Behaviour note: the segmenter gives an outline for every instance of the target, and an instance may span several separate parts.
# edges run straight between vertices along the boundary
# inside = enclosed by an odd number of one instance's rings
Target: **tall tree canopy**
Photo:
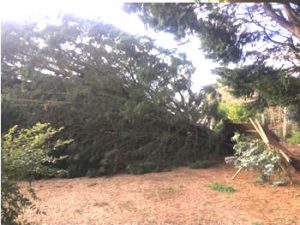
[[[222,77],[221,81],[232,88],[234,94],[248,96],[257,91],[260,95],[259,102],[263,105],[278,104],[280,105],[299,104],[300,98],[300,84],[299,80],[300,74],[300,7],[299,3],[286,3],[267,3],[213,4],[195,3],[163,4],[137,3],[125,5],[125,9],[130,12],[138,14],[145,24],[150,26],[155,29],[173,33],[177,39],[183,41],[188,39],[189,35],[197,35],[201,40],[201,48],[206,56],[220,63],[222,67],[214,71]]]
[[[55,24],[24,24],[2,23],[2,99],[3,131],[15,124],[28,125],[40,121],[50,122],[55,126],[64,126],[64,137],[75,139],[62,153],[70,156],[62,166],[67,167],[72,176],[85,175],[97,175],[116,172],[133,162],[146,161],[154,162],[158,167],[165,166],[174,162],[183,163],[200,158],[210,157],[214,152],[216,142],[208,140],[215,137],[211,131],[195,124],[205,111],[200,108],[206,106],[204,92],[192,93],[190,76],[194,72],[194,68],[184,55],[179,55],[174,51],[156,47],[150,38],[133,36],[106,24],[67,16]]]

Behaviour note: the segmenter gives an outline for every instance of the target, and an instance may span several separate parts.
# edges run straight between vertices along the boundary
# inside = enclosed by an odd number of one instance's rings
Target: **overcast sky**
[[[157,44],[165,48],[178,48],[180,52],[185,52],[189,60],[191,60],[196,68],[196,72],[192,78],[194,91],[199,90],[201,86],[204,86],[215,82],[216,76],[212,75],[210,71],[215,65],[209,60],[205,59],[205,58],[199,49],[200,43],[196,37],[192,38],[190,43],[179,47],[171,34],[161,32],[157,33],[151,30],[146,30],[143,23],[139,19],[137,16],[128,14],[123,11],[121,1],[79,0],[74,1],[68,0],[9,0],[7,1],[2,1],[1,12],[1,17],[2,21],[8,20],[21,21],[41,19],[47,17],[52,18],[56,17],[59,13],[71,13],[82,17],[101,20],[104,22],[112,24],[115,26],[132,34],[138,34],[150,36],[151,38],[156,39]]]

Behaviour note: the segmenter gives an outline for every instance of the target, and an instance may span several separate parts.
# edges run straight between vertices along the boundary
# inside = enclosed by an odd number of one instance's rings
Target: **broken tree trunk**
[[[289,152],[287,148],[286,148],[279,142],[279,138],[272,132],[268,129],[264,129],[261,125],[257,120],[253,121],[250,117],[250,121],[255,130],[259,135],[270,151],[274,151],[278,150],[281,155],[282,155],[283,159],[283,161],[281,165],[280,164],[281,169],[285,172],[291,184],[293,183],[292,178],[290,172],[290,168],[293,166],[290,164],[291,160],[288,153]],[[233,180],[239,174],[242,169],[243,168],[239,168],[239,169],[234,175],[232,178]]]

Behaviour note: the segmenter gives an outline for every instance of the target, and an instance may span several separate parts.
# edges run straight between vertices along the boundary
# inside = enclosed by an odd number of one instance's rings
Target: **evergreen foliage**
[[[199,160],[194,162],[190,164],[189,163],[189,167],[193,169],[206,168],[212,167],[212,166],[216,164],[216,162],[211,160]]]
[[[213,71],[221,77],[220,82],[224,85],[231,87],[231,94],[237,97],[253,97],[256,101],[251,104],[256,104],[256,106],[264,107],[269,106],[291,106],[300,104],[300,79],[292,76],[291,77],[285,72],[281,70],[277,70],[267,66],[263,65],[253,65],[251,66],[247,66],[240,68],[235,69],[219,68]],[[259,93],[258,97],[254,97],[255,93]]]
[[[170,164],[181,164],[214,154],[217,143],[214,132],[197,124],[198,119],[204,116],[206,94],[205,89],[196,94],[191,91],[191,76],[195,70],[184,55],[156,46],[150,38],[130,35],[109,25],[73,17],[65,16],[58,25],[46,25],[43,29],[36,24],[2,24],[2,64],[3,94],[2,117],[6,119],[3,125],[4,130],[15,124],[30,125],[38,121],[49,122],[55,126],[63,126],[67,129],[60,134],[62,138],[75,140],[60,153],[70,155],[60,162],[60,167],[70,171],[70,176],[95,176],[114,173],[125,169],[128,163],[141,162],[152,162],[161,168]]]
[[[257,101],[252,104],[256,107],[262,108],[271,105],[281,105],[286,106],[299,105],[300,93],[299,47],[300,33],[299,19],[300,5],[294,2],[284,3],[271,3],[247,4],[243,3],[207,4],[199,3],[182,3],[178,4],[158,3],[127,3],[124,8],[129,12],[137,14],[147,25],[155,29],[172,33],[178,40],[185,41],[192,35],[198,35],[201,41],[201,48],[206,57],[220,63],[220,67],[214,72],[220,76],[223,84],[228,86],[237,97],[253,97],[254,91],[258,96]]]
[[[159,168],[154,163],[150,162],[142,162],[138,163],[128,163],[126,166],[125,171],[130,174],[142,174],[151,172],[155,172],[159,171]]]

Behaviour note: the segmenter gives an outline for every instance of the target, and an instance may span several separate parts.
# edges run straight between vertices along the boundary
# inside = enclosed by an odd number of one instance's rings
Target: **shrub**
[[[58,150],[62,146],[71,142],[71,140],[65,141],[59,139],[54,142],[50,142],[56,134],[62,130],[62,128],[57,129],[53,128],[47,123],[44,124],[38,123],[31,128],[18,130],[16,125],[3,136],[2,151],[5,174],[11,179],[16,180],[22,180],[26,179],[29,180],[44,176],[55,176],[64,174],[66,171],[50,167],[45,165],[53,165],[58,160],[65,158],[65,157],[56,158],[48,154],[52,153]]]
[[[215,182],[211,184],[210,187],[213,190],[224,193],[233,193],[237,191],[232,187],[222,184]]]
[[[287,140],[289,142],[287,143],[294,144],[300,144],[300,132],[296,132],[294,133],[293,133],[291,137]]]
[[[158,171],[158,168],[156,164],[152,162],[144,162],[142,163],[130,163],[126,165],[125,171],[130,174],[143,174],[151,172]]]
[[[216,162],[209,160],[198,160],[194,162],[190,164],[189,163],[189,167],[193,169],[206,168],[208,168],[216,164],[214,163]]]
[[[45,166],[56,162],[57,158],[49,156],[50,151],[56,151],[61,146],[69,143],[71,140],[66,141],[60,140],[53,141],[54,135],[61,131],[62,128],[58,129],[53,128],[48,124],[38,123],[31,128],[18,130],[16,125],[12,128],[3,136],[2,147],[2,160],[1,199],[1,220],[2,224],[6,224],[13,225],[22,224],[22,222],[17,221],[18,216],[23,213],[25,208],[29,207],[35,209],[37,213],[41,212],[36,208],[31,199],[36,200],[37,198],[34,191],[29,187],[30,198],[25,197],[20,191],[19,187],[15,181],[26,179],[31,180],[38,176],[53,176],[66,173],[67,171],[59,170]]]
[[[248,120],[248,118],[256,114],[255,110],[251,109],[245,105],[241,104],[236,104],[220,103],[219,106],[219,110],[225,114],[231,121],[236,122],[243,122]]]
[[[236,167],[241,168],[241,167],[247,170],[254,170],[258,171],[259,176],[262,181],[266,181],[268,179],[272,176],[278,176],[282,171],[281,163],[282,165],[283,160],[282,156],[276,148],[269,149],[263,141],[254,137],[248,136],[244,136],[237,133],[237,134],[231,139],[237,143],[233,147],[235,151],[235,155],[236,156],[225,158],[226,163],[233,162]]]
[[[16,225],[24,224],[27,222],[25,221],[17,221],[18,216],[23,213],[25,208],[33,205],[29,198],[25,197],[20,191],[19,188],[15,182],[12,182],[8,180],[6,176],[2,176],[1,179],[1,223],[3,224]]]

